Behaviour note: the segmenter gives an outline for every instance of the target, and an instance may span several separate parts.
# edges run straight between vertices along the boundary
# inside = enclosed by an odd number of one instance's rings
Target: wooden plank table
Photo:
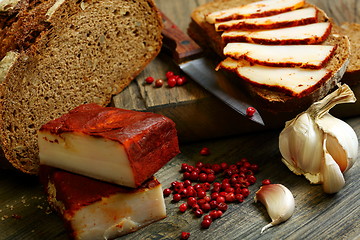
[[[208,139],[194,142],[182,142],[180,146],[182,152],[159,171],[156,175],[165,188],[173,181],[182,179],[179,170],[181,163],[195,164],[198,160],[207,163],[224,162],[233,163],[244,157],[260,166],[260,172],[255,176],[259,179],[256,184],[250,187],[251,194],[243,203],[231,204],[222,218],[215,221],[208,230],[201,230],[200,220],[188,212],[181,214],[177,211],[180,203],[171,203],[171,198],[166,198],[167,218],[119,239],[178,239],[183,230],[191,233],[191,239],[353,239],[360,238],[360,202],[359,198],[360,160],[346,173],[346,185],[339,193],[332,195],[323,194],[320,185],[311,185],[302,177],[292,174],[281,161],[281,156],[278,149],[278,136],[281,129],[276,129],[214,139],[218,136],[235,134],[231,132],[224,133],[227,122],[211,121],[208,109],[217,108],[225,108],[222,104],[200,88],[191,83],[181,88],[166,89],[166,87],[155,91],[167,91],[169,108],[159,110],[156,96],[156,92],[151,92],[142,85],[146,76],[162,77],[167,70],[177,70],[175,66],[167,64],[167,56],[158,56],[127,90],[115,97],[113,104],[131,109],[148,110],[161,111],[177,118],[185,111],[187,115],[182,117],[197,119],[192,126],[187,124],[180,126],[183,139],[193,141],[199,139]],[[50,210],[36,177],[28,176],[9,170],[0,170],[0,240],[25,239],[68,239],[61,219]],[[259,203],[254,203],[254,193],[259,188],[261,180],[270,178],[275,183],[282,183],[290,189],[295,197],[296,205],[295,213],[288,221],[261,234],[260,229],[270,221],[265,208]],[[157,0],[158,5],[181,29],[186,30],[190,19],[190,11],[199,5],[209,0],[183,0],[179,1]],[[357,12],[359,8],[356,0],[344,1],[321,0],[314,2],[339,21],[360,21]],[[360,138],[360,115],[345,119],[354,129]],[[212,153],[208,156],[201,156],[198,151],[206,145]],[[238,115],[226,109],[226,116],[233,118],[233,124],[237,124]],[[135,102],[134,96],[142,96],[138,91],[145,91],[147,97]],[[206,122],[206,127],[202,126],[202,121]],[[192,100],[197,103],[189,105]],[[217,115],[212,119],[220,119]],[[205,117],[200,114],[206,113]]]

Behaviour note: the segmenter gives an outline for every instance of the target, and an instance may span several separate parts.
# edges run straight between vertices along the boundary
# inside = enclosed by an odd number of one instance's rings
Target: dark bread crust
[[[39,33],[27,49],[17,49],[19,56],[8,72],[0,86],[0,141],[6,157],[15,167],[26,173],[38,174],[39,165],[37,139],[37,130],[45,123],[58,117],[81,104],[94,103],[104,106],[110,102],[112,95],[119,93],[142,71],[149,62],[155,58],[161,49],[162,41],[161,31],[162,27],[162,20],[153,0],[137,0],[131,1],[109,0],[91,0],[87,1],[65,0],[46,20],[49,27]]]
[[[337,82],[339,82],[346,69],[350,52],[350,44],[347,37],[336,34],[335,35],[333,30],[324,44],[332,44],[337,46],[334,56],[325,67],[333,72],[333,77],[323,83],[314,91],[308,95],[301,98],[292,97],[280,92],[273,91],[259,87],[254,86],[243,81],[240,81],[242,86],[254,99],[258,106],[255,106],[271,112],[297,112],[306,109],[311,103],[320,99],[327,95],[328,92],[335,87]],[[192,16],[192,20],[187,31],[191,37],[207,50],[214,51],[223,58],[223,49],[226,44],[221,37],[221,33],[215,31],[214,26],[206,22],[205,16],[212,12],[258,1],[256,0],[214,0],[214,1],[200,6],[193,11]],[[317,8],[319,21],[331,21],[323,11]],[[315,6],[308,3],[306,3],[304,7]],[[235,74],[233,78],[238,78]]]
[[[351,86],[354,86],[360,84],[360,29],[360,24],[358,23],[352,23],[346,22],[341,25],[335,27],[335,31],[349,37],[351,47],[350,60],[349,65],[343,77],[342,82],[343,82]]]

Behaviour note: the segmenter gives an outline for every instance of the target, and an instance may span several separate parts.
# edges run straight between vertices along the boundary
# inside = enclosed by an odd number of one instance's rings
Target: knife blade
[[[236,111],[251,120],[261,125],[265,125],[263,120],[258,110],[254,114],[253,116],[249,117],[246,112],[248,108],[253,106],[243,93],[239,91],[239,87],[232,82],[226,80],[227,77],[222,72],[216,71],[214,62],[204,56],[202,48],[167,17],[164,13],[160,12],[163,20],[164,27],[162,31],[164,47],[172,52],[172,58],[182,71],[206,90],[222,101]]]

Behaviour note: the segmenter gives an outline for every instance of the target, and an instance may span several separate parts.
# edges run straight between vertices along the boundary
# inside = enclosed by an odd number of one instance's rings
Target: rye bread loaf
[[[334,55],[325,67],[333,72],[333,77],[322,83],[319,87],[309,94],[301,98],[292,97],[284,93],[277,91],[273,91],[265,88],[252,85],[240,80],[241,84],[254,99],[258,107],[264,110],[274,112],[294,112],[306,109],[311,103],[324,97],[340,80],[345,71],[348,61],[350,53],[350,46],[348,38],[333,31],[332,32],[323,44],[336,45],[337,47]],[[256,2],[258,0],[215,0],[200,6],[193,11],[191,16],[192,20],[189,26],[188,31],[189,35],[202,46],[206,49],[211,49],[217,53],[223,59],[223,49],[226,45],[221,36],[221,32],[217,32],[212,24],[210,24],[206,21],[206,17],[209,13],[234,7],[247,4],[252,2]],[[322,10],[318,9],[318,20],[322,22],[328,21],[332,22]],[[308,3],[306,3],[304,7],[314,6]],[[237,78],[235,74],[233,78]]]
[[[4,56],[0,64],[0,133],[1,144],[6,157],[15,167],[26,173],[37,174],[39,165],[37,138],[37,130],[45,123],[56,118],[81,104],[90,103],[96,103],[103,106],[109,103],[113,94],[117,94],[131,82],[160,51],[162,43],[162,21],[153,0],[134,0],[130,1],[114,0],[56,0],[35,1],[20,0],[18,10],[1,19],[0,43],[4,43],[0,50],[0,55]]]

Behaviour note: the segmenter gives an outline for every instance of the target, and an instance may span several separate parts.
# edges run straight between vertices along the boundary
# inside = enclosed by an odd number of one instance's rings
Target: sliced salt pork
[[[224,55],[236,59],[240,59],[244,58],[250,62],[268,66],[293,67],[297,66],[303,68],[319,69],[330,59],[336,48],[335,46],[319,45],[264,45],[248,43],[228,43],[224,49]]]
[[[260,1],[244,5],[237,7],[224,10],[217,11],[210,14],[206,16],[206,21],[211,24],[213,24],[216,22],[226,21],[230,20],[247,18],[262,17],[268,16],[297,9],[301,7],[305,4],[305,0],[263,0],[265,1]]]
[[[112,107],[102,107],[93,103],[81,105],[61,116],[43,125],[38,132],[38,139],[40,164],[58,168],[100,180],[120,185],[134,188],[139,186],[180,152],[178,144],[177,134],[174,122],[166,117],[155,113],[134,111]]]
[[[215,27],[216,31],[220,31],[238,29],[273,29],[278,28],[295,26],[308,24],[317,22],[317,12],[316,8],[312,7],[307,7],[309,8],[305,8],[283,13],[267,17],[253,18],[242,19],[236,20],[232,20],[224,22],[215,23]]]
[[[317,44],[322,42],[326,40],[329,35],[331,31],[331,24],[328,22],[322,22],[320,23],[316,23],[299,26],[284,28],[267,30],[253,31],[245,31],[239,30],[227,31],[222,34],[222,37],[225,42],[246,42],[264,44],[278,45],[293,44]]]
[[[239,77],[253,85],[271,89],[278,90],[294,97],[302,97],[311,92],[318,86],[328,79],[331,75],[331,71],[323,68],[318,70],[297,68],[277,67],[269,67],[256,64],[254,65],[244,60],[236,60],[229,58],[227,58],[219,64],[218,68],[222,68],[227,70],[234,71]]]
[[[40,180],[45,190],[50,206],[62,217],[67,228],[70,239],[81,240],[114,239],[123,235],[133,232],[150,224],[166,217],[166,208],[163,196],[161,185],[157,179],[151,177],[138,188],[132,188],[124,187],[100,181],[90,178],[58,169],[42,165],[40,168]]]

